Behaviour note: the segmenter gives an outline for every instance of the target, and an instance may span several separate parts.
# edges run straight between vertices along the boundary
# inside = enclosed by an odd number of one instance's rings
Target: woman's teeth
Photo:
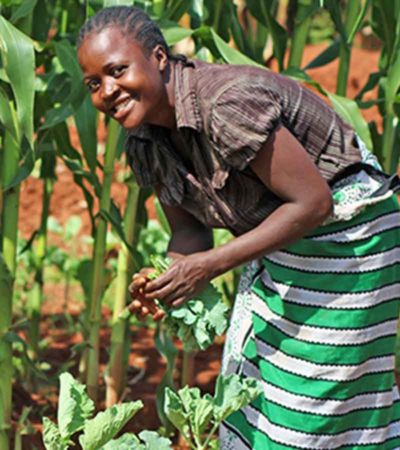
[[[123,102],[117,105],[113,108],[113,112],[116,113],[118,113],[131,106],[131,103],[135,100],[131,98],[128,98]]]

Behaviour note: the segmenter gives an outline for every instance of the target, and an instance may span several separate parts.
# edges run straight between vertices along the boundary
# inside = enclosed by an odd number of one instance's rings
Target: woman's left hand
[[[212,268],[205,252],[201,252],[181,257],[173,262],[167,271],[154,280],[147,283],[145,289],[145,298],[152,300],[157,299],[168,305],[174,307],[179,306],[203,290],[212,278]]]

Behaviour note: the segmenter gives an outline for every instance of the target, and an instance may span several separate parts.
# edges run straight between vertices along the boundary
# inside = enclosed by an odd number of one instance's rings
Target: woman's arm
[[[160,202],[171,229],[171,238],[168,247],[168,255],[172,257],[206,251],[213,248],[213,237],[212,230],[199,221],[192,215],[183,209],[179,207],[165,205]],[[156,186],[155,190],[159,198],[159,190]]]
[[[285,202],[255,228],[209,254],[215,271],[214,277],[236,266],[289,245],[320,225],[329,215],[332,209],[332,200],[330,188],[305,150],[293,135],[286,128],[281,127],[264,146],[256,157],[250,164],[252,169],[270,190]]]
[[[180,304],[201,290],[207,281],[239,265],[279,249],[299,239],[321,224],[332,211],[332,199],[329,187],[303,147],[286,128],[280,127],[268,141],[250,164],[252,169],[269,189],[285,201],[285,202],[256,227],[248,232],[217,248],[190,255],[175,262],[168,271],[157,279],[147,284],[146,289],[148,298],[158,298],[174,305]]]

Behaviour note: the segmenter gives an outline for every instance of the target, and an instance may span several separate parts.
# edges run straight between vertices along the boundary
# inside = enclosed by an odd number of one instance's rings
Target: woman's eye
[[[90,92],[94,92],[98,87],[99,86],[99,82],[96,80],[91,80],[86,83],[86,85],[87,87]]]
[[[124,66],[117,66],[111,69],[111,75],[115,77],[121,76],[124,71],[126,67]]]

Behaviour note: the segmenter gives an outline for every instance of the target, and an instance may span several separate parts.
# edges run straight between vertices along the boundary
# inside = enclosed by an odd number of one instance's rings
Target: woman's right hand
[[[144,320],[148,314],[152,314],[154,321],[159,321],[165,316],[165,312],[157,306],[154,300],[149,300],[144,297],[144,289],[149,280],[148,275],[155,270],[152,268],[143,268],[139,272],[134,274],[131,282],[128,288],[129,293],[133,301],[128,306],[129,311],[137,316],[139,320]]]

